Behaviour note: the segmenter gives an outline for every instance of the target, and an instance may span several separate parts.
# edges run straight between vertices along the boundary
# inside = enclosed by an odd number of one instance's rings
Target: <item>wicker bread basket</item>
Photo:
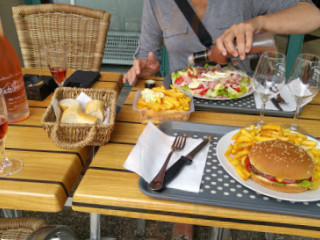
[[[107,143],[109,140],[114,127],[116,112],[116,104],[117,94],[115,90],[95,89],[72,88],[66,87],[60,87],[55,90],[53,97],[59,101],[66,98],[71,98],[75,99],[82,92],[83,92],[93,99],[102,101],[105,109],[109,108],[109,120],[108,124],[104,124],[98,123],[94,124],[62,123],[56,119],[52,104],[47,109],[42,118],[41,122],[48,135],[58,147],[67,149],[80,148],[87,146],[101,146]]]
[[[41,219],[30,217],[22,217],[20,218],[4,218],[0,219],[0,239],[8,239],[21,240],[25,240],[34,232],[40,228],[46,225],[45,221]]]

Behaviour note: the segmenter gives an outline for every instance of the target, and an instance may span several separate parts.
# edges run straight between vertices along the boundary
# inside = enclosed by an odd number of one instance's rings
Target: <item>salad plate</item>
[[[249,76],[243,71],[236,69],[231,66],[222,67],[218,65],[213,66],[208,64],[203,67],[190,67],[186,69],[179,70],[171,74],[172,84],[178,88],[183,92],[188,93],[197,98],[212,100],[228,100],[241,98],[250,95],[253,91],[251,84],[251,80]]]

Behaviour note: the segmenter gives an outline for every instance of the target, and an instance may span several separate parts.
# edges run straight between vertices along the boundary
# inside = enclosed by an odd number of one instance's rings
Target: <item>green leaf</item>
[[[249,78],[247,77],[243,77],[240,82],[249,82]]]
[[[185,91],[186,92],[191,92],[191,89],[187,86],[180,86],[181,90]]]
[[[301,182],[297,183],[296,184],[300,186],[310,188],[308,189],[313,189],[313,184],[308,180],[302,180]]]
[[[247,93],[248,91],[248,89],[246,85],[245,84],[241,84],[240,88],[243,93]]]

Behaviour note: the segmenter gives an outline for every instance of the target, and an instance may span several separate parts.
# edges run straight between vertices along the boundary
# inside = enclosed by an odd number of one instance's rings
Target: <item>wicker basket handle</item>
[[[81,148],[89,145],[93,140],[96,134],[97,130],[96,124],[93,124],[90,130],[87,135],[83,140],[73,143],[65,142],[59,139],[58,134],[57,134],[59,130],[60,127],[59,124],[55,124],[51,133],[51,137],[54,143],[58,146],[62,148],[69,149],[77,148]]]

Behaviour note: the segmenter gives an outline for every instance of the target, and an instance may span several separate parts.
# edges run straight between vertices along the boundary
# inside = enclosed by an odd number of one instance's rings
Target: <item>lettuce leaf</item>
[[[243,93],[247,93],[248,91],[248,89],[246,85],[245,84],[241,84],[240,87],[240,88]]]
[[[191,92],[191,89],[187,86],[180,86],[181,90],[185,91],[186,92]]]
[[[307,180],[304,180],[298,183],[295,183],[300,186],[310,188],[308,189],[313,189],[313,185],[312,182],[311,182]]]
[[[174,81],[182,75],[178,72],[173,72],[171,75],[172,82],[176,82]]]

